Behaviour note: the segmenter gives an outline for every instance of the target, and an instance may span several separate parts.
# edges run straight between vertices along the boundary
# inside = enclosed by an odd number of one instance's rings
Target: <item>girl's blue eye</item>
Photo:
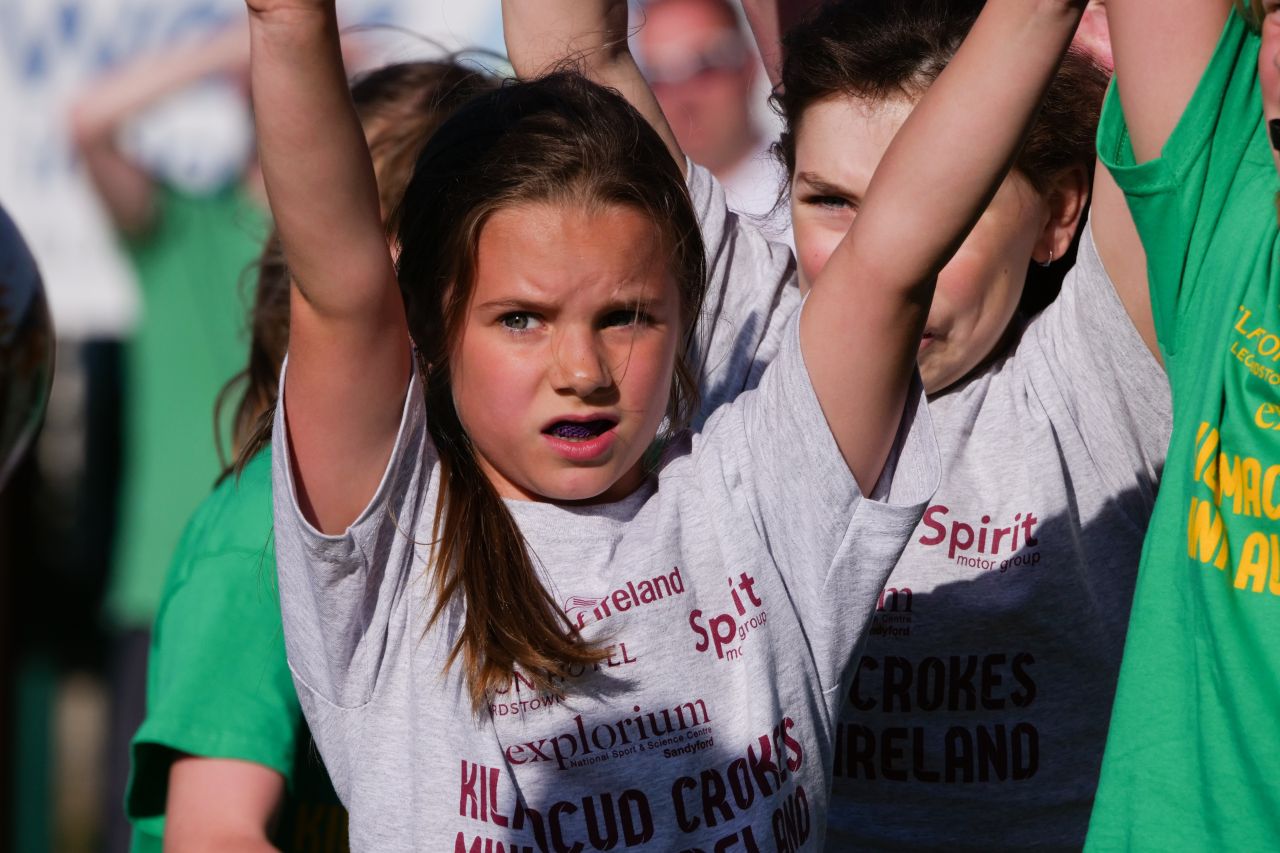
[[[502,316],[498,322],[504,327],[513,331],[526,331],[534,329],[540,326],[540,321],[532,314],[521,312],[513,312]]]
[[[625,326],[643,324],[648,320],[648,316],[642,312],[635,310],[618,310],[610,313],[606,315],[603,321],[603,326],[608,327]]]
[[[807,197],[803,199],[804,203],[810,205],[821,208],[832,210],[839,210],[853,208],[854,206],[846,199],[842,197],[829,195],[817,195]]]

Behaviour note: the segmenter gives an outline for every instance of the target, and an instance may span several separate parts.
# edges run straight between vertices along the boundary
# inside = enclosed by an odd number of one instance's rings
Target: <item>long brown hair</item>
[[[435,596],[432,623],[455,601],[465,606],[464,624],[446,665],[462,659],[473,704],[477,709],[519,669],[544,689],[550,689],[575,665],[593,665],[608,653],[601,645],[585,643],[540,582],[520,529],[478,464],[475,451],[455,412],[451,382],[452,350],[464,321],[476,270],[478,237],[496,211],[522,204],[544,202],[588,207],[624,206],[641,212],[660,229],[680,293],[684,343],[677,358],[669,415],[676,428],[687,422],[696,407],[697,390],[685,356],[705,287],[704,248],[682,174],[653,128],[616,92],[594,85],[575,73],[560,72],[534,81],[513,83],[473,100],[440,128],[421,155],[394,222],[399,244],[398,276],[424,382],[428,428],[440,460],[440,486],[433,524],[431,566]]]
[[[497,88],[498,79],[474,68],[467,68],[453,58],[437,61],[417,61],[387,65],[364,74],[353,82],[350,92],[370,148],[384,218],[397,208],[418,156],[432,133],[452,112],[478,94]],[[256,266],[257,276],[249,322],[251,340],[248,364],[222,387],[215,404],[215,430],[223,421],[222,412],[239,390],[240,396],[232,418],[231,465],[223,455],[224,476],[242,471],[247,462],[270,443],[281,366],[288,347],[289,325],[290,275],[277,234],[271,233]],[[219,454],[223,454],[223,442],[218,440]]]
[[[981,0],[834,0],[789,31],[784,39],[784,60],[779,90],[772,99],[786,126],[775,149],[789,176],[795,174],[796,138],[808,108],[830,96],[844,96],[872,102],[919,98],[954,56],[985,3]],[[1043,196],[1066,171],[1081,167],[1091,177],[1096,159],[1095,136],[1109,75],[1086,52],[1071,48],[1049,87],[1039,114],[1013,166]],[[1030,315],[1054,299],[1072,262],[1077,245],[1075,241],[1066,257],[1047,269],[1031,263],[1020,309]]]

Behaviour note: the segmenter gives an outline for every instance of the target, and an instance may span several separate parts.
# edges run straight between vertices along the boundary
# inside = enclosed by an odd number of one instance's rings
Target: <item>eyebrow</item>
[[[509,297],[487,301],[476,306],[477,310],[494,310],[544,312],[550,308],[548,304],[532,299],[516,297]],[[663,300],[650,297],[627,298],[615,298],[604,304],[601,309],[604,313],[620,310],[633,310],[653,313]]]
[[[803,183],[816,193],[824,195],[845,196],[858,199],[859,194],[839,184],[831,182],[812,172],[799,172],[796,177],[797,181]]]
[[[514,297],[508,297],[488,301],[477,305],[476,309],[481,310],[504,309],[509,310],[536,311],[545,309],[546,305],[533,299]]]

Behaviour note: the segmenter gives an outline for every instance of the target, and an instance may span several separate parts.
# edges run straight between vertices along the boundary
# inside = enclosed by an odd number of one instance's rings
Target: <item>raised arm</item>
[[[583,73],[593,81],[617,90],[638,110],[658,133],[683,172],[686,165],[686,159],[653,93],[630,52],[627,39],[628,7],[626,0],[502,0],[502,19],[507,52],[517,75],[522,78],[533,78],[553,70],[568,60],[578,63]]]
[[[123,124],[145,109],[200,80],[218,73],[244,73],[248,63],[248,40],[244,25],[232,27],[198,44],[185,43],[142,58],[113,71],[88,86],[74,100],[69,118],[72,137],[83,159],[89,175],[116,228],[129,237],[145,234],[154,219],[155,194],[152,178],[118,149],[117,138]]]
[[[783,58],[782,36],[810,11],[820,5],[820,0],[743,0],[742,5],[771,84],[776,87],[780,84]]]
[[[1122,192],[1106,168],[1099,162],[1095,167],[1090,218],[1096,248],[1108,276],[1131,321],[1149,350],[1159,363],[1163,363],[1157,340],[1149,288],[1145,251]]]
[[[262,166],[271,207],[294,281],[288,369],[283,390],[294,474],[300,503],[310,520],[324,532],[340,532],[354,520],[375,492],[393,446],[409,373],[410,351],[404,313],[382,224],[372,162],[350,97],[343,69],[333,0],[248,0],[252,51],[251,78]]]
[[[1155,330],[1148,281],[1145,252],[1123,193],[1100,160],[1095,167],[1091,196],[1090,219],[1096,249],[1116,292],[1130,319],[1147,347],[1157,361],[1162,363]],[[1113,69],[1114,65],[1105,0],[1089,0],[1074,42],[1106,68]]]
[[[1139,163],[1157,158],[1189,102],[1211,58],[1233,0],[1105,0],[1118,89],[1136,159]]]
[[[1138,163],[1158,158],[1191,99],[1213,53],[1233,0],[1104,0],[1110,53],[1134,155]],[[1132,322],[1157,360],[1162,358],[1157,344],[1148,283],[1146,256],[1122,192],[1106,169],[1099,164],[1095,174],[1091,216],[1098,253]]]
[[[961,49],[909,116],[883,158],[869,186],[860,212],[813,286],[801,316],[801,346],[812,383],[841,452],[862,489],[867,492],[877,482],[898,428],[938,270],[947,262],[988,203],[1011,164],[1078,21],[1085,0],[989,0]]]

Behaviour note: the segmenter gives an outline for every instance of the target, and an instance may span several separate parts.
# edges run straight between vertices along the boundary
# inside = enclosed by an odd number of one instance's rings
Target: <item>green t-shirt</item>
[[[1174,426],[1164,476],[1144,550],[1101,778],[1088,838],[1089,850],[1280,850],[1280,240],[1273,197],[1280,187],[1267,139],[1257,75],[1259,40],[1233,12],[1197,91],[1158,159],[1136,166],[1116,89],[1109,93],[1099,132],[1099,153],[1125,192],[1147,252],[1156,329],[1173,390]]]
[[[132,767],[125,807],[134,825],[134,852],[160,850],[170,765],[179,754],[245,760],[267,767],[285,776],[288,793],[275,840],[283,850],[335,853],[347,849],[347,817],[337,800],[305,725],[285,657],[272,542],[271,468],[270,451],[263,451],[248,464],[239,480],[228,478],[199,507],[184,531],[167,578],[152,637],[148,673],[146,718],[132,742]]]
[[[107,606],[112,623],[120,628],[147,628],[154,617],[169,560],[187,518],[204,497],[221,469],[214,441],[213,409],[218,390],[244,365],[248,344],[245,316],[252,290],[252,269],[267,233],[267,216],[242,190],[233,187],[212,195],[189,196],[161,187],[154,225],[144,238],[125,244],[142,291],[142,319],[126,350],[123,466],[120,519]],[[221,435],[228,436],[226,421]]]

